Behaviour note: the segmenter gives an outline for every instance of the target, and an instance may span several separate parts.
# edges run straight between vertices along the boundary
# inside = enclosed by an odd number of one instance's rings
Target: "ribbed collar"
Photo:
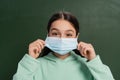
[[[76,60],[78,55],[77,55],[72,51],[71,51],[69,56],[67,58],[63,59],[63,60],[59,58],[52,54],[54,53],[50,52],[49,54],[44,57],[44,58],[48,59],[52,61],[59,62],[66,62]]]

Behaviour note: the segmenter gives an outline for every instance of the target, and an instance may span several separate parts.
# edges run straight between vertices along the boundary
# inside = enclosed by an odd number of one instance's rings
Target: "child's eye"
[[[57,36],[59,34],[57,33],[52,33],[53,36]]]
[[[66,34],[67,37],[72,37],[72,34]]]

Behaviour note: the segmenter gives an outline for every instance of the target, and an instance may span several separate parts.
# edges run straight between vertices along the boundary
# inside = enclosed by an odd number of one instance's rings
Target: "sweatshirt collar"
[[[74,51],[71,51],[69,56],[67,58],[63,59],[63,60],[59,58],[52,54],[54,53],[51,52],[47,55],[45,57],[46,59],[56,62],[60,61],[58,62],[65,62],[72,61],[77,59],[76,55]]]

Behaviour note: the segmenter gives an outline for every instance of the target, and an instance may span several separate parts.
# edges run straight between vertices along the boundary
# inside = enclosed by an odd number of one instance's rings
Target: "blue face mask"
[[[44,45],[47,47],[52,50],[52,51],[61,55],[64,55],[77,48],[78,41],[77,43],[77,38],[66,38],[52,37],[47,37],[45,41],[46,44]]]

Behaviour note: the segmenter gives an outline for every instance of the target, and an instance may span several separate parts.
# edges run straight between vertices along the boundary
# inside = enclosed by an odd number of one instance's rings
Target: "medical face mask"
[[[44,45],[47,47],[52,50],[52,51],[61,55],[64,55],[77,48],[78,41],[77,43],[77,38],[66,38],[52,37],[47,37],[45,41],[46,44]]]

